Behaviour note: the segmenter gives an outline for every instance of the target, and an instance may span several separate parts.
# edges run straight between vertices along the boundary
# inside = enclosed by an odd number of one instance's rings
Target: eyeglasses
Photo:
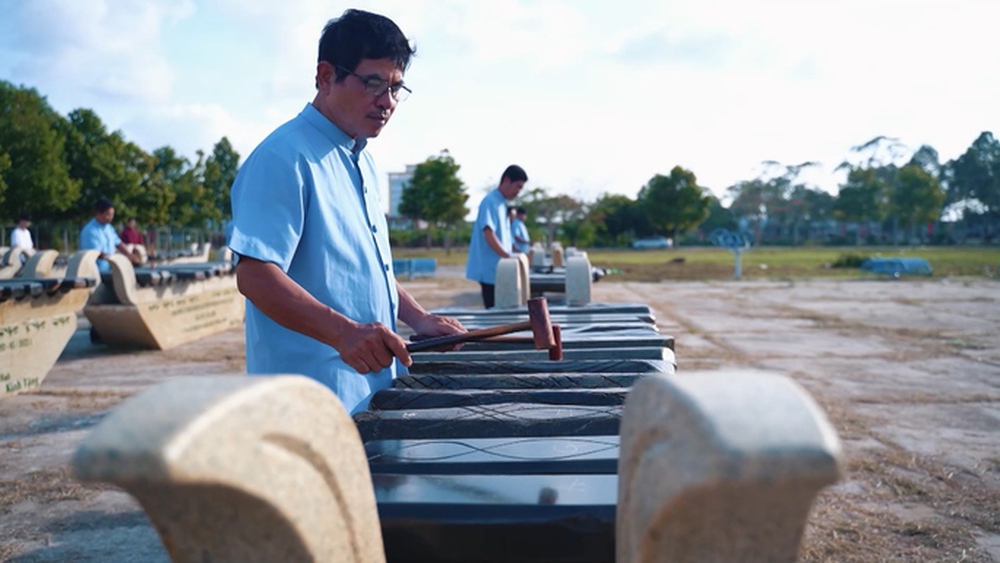
[[[370,95],[376,98],[380,97],[388,91],[391,97],[397,102],[405,101],[412,92],[403,82],[390,84],[384,79],[374,76],[364,77],[341,66],[337,67],[348,74],[357,78],[363,83],[365,92]]]

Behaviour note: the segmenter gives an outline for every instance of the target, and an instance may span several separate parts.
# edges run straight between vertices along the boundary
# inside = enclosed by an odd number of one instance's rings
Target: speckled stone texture
[[[565,289],[567,303],[571,306],[581,306],[590,303],[591,299],[591,286],[592,282],[591,271],[591,265],[587,257],[578,255],[576,256],[571,256],[567,259]]]
[[[812,503],[819,490],[839,479],[842,456],[839,439],[823,413],[802,388],[784,376],[756,371],[726,371],[644,378],[636,383],[627,401],[621,431],[616,539],[617,563],[688,562],[794,562]]]
[[[363,447],[354,424],[335,396],[322,385],[301,376],[249,377],[204,376],[174,379],[135,396],[108,415],[78,447],[72,463],[78,479],[114,483],[132,494],[148,513],[174,563],[334,562],[383,562],[384,554],[372,483]]]

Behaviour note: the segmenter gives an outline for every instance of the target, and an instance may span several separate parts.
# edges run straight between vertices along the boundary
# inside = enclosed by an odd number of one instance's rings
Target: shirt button
[[[377,226],[373,225],[372,224],[371,229],[373,233],[377,233]]]
[[[388,272],[390,268],[389,264],[384,264],[384,269],[387,273]]]

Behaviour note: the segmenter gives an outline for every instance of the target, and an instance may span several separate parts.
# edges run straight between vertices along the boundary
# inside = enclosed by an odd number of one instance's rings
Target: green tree
[[[563,230],[563,226],[571,222],[581,220],[586,216],[586,208],[583,203],[568,195],[551,195],[545,187],[537,187],[521,195],[519,204],[527,210],[529,218],[534,218],[538,225],[543,226],[546,232],[546,240],[549,242],[557,240],[567,244],[572,244],[571,240],[565,236],[560,238],[560,234],[567,235]]]
[[[84,220],[92,214],[92,205],[98,198],[108,198],[114,203],[118,216],[134,215],[136,211],[131,201],[140,193],[140,174],[128,166],[133,148],[124,138],[120,131],[109,133],[100,118],[91,109],[75,109],[67,116],[66,141],[66,159],[72,177],[81,183],[80,196],[69,211],[71,219]]]
[[[231,219],[231,189],[236,177],[239,166],[239,155],[234,149],[227,138],[223,138],[213,146],[212,154],[206,159],[204,175],[204,183],[209,197],[212,201],[214,206],[220,211],[220,217],[223,222]]]
[[[940,216],[941,210],[946,196],[938,179],[918,165],[913,164],[902,167],[898,172],[897,180],[890,196],[889,203],[893,213],[904,225],[910,234],[909,238],[912,242],[915,228],[918,224],[937,220]]]
[[[645,212],[650,222],[659,233],[677,240],[678,236],[695,228],[708,217],[711,197],[705,188],[698,186],[695,173],[676,165],[671,171],[669,176],[655,175],[640,191],[637,198]]]
[[[455,227],[462,223],[468,212],[466,205],[468,198],[464,184],[458,176],[459,166],[447,150],[443,150],[440,154],[429,158],[415,167],[412,178],[403,191],[399,209],[402,215],[415,221],[422,220],[428,223],[425,242],[425,246],[430,246],[432,228],[443,228],[445,232],[445,247],[450,250],[452,235]]]
[[[992,133],[987,131],[982,133],[960,157],[947,163],[945,167],[948,186],[948,202],[955,203],[971,200],[979,204],[987,214],[995,215],[1000,214],[1000,143],[994,137]]]
[[[842,185],[834,205],[834,216],[843,221],[859,223],[856,234],[856,244],[860,246],[862,242],[862,224],[874,221],[880,221],[885,217],[887,209],[887,203],[890,187],[879,168],[856,168],[849,171],[846,184]]]
[[[587,217],[588,221],[594,225],[597,244],[612,246],[626,245],[630,238],[641,237],[652,234],[653,230],[646,215],[639,207],[636,201],[624,195],[616,194],[602,194],[595,203],[590,206]]]
[[[721,228],[731,231],[735,231],[738,226],[731,209],[724,207],[719,199],[714,195],[710,195],[708,214],[707,218],[700,224],[698,228],[700,232],[699,237]]]
[[[0,192],[0,202],[9,215],[24,211],[38,217],[46,217],[67,210],[80,195],[80,182],[71,178],[65,155],[65,120],[50,107],[46,99],[33,89],[15,86],[8,81],[0,81],[0,157],[8,166],[0,171],[0,180],[6,188]]]

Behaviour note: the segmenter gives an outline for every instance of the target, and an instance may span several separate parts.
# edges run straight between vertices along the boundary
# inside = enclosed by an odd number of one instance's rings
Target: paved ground
[[[662,331],[675,336],[679,371],[752,367],[788,373],[809,390],[827,412],[843,440],[847,459],[845,480],[822,494],[812,517],[801,559],[809,561],[1000,561],[1000,285],[990,280],[850,281],[675,283],[615,283],[612,278],[595,285],[595,301],[648,303],[656,310]],[[81,329],[38,392],[0,400],[0,562],[158,562],[167,560],[146,518],[130,497],[114,489],[76,484],[66,469],[75,445],[103,413],[134,392],[170,377],[195,374],[240,374],[243,368],[242,333],[233,331],[165,352],[115,352],[91,345]],[[410,291],[428,306],[474,306],[478,301],[477,288],[455,276],[405,282]]]

